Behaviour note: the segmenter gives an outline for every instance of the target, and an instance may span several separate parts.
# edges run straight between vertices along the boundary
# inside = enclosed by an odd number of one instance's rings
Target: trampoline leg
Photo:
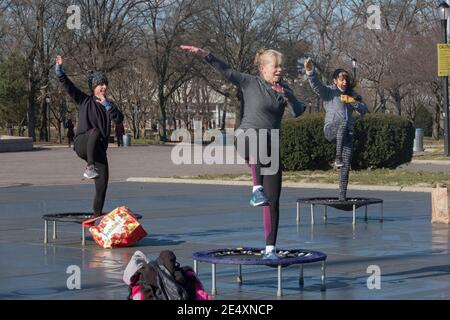
[[[325,261],[322,262],[321,273],[321,290],[322,292],[326,291],[325,276],[326,278],[326,268]]]
[[[300,274],[299,283],[300,287],[303,287],[304,285],[304,267],[302,263],[300,266]]]
[[[44,243],[47,244],[48,242],[48,222],[46,219],[44,222]]]
[[[298,201],[297,203],[297,214],[296,221],[298,225],[300,222],[300,205]]]
[[[53,240],[56,240],[57,238],[56,225],[56,221],[53,221]]]
[[[194,260],[194,271],[198,277],[198,264],[197,260]]]
[[[311,224],[314,225],[314,206],[315,205],[311,204]]]
[[[381,202],[381,214],[380,223],[383,223],[384,219],[384,211],[383,202]]]
[[[368,208],[366,204],[365,209],[365,222],[369,221],[368,220]]]
[[[278,287],[277,296],[280,297],[283,295],[282,288],[282,266],[280,265],[278,265]]]
[[[356,207],[357,206],[353,205],[353,225],[357,224],[356,223]]]
[[[238,265],[238,275],[237,280],[238,284],[242,284],[242,265]]]
[[[82,224],[82,246],[85,246],[86,243],[85,238],[85,228]]]
[[[216,265],[214,264],[212,264],[212,288],[211,292],[213,296],[215,296],[217,295],[216,284]]]
[[[326,222],[328,218],[327,213],[327,208],[329,207],[325,206],[324,207],[324,221]]]

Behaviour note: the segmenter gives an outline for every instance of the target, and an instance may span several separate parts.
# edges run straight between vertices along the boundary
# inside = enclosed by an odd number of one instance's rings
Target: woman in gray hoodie
[[[343,69],[337,69],[333,74],[333,84],[326,86],[321,83],[314,69],[311,59],[307,59],[304,64],[311,88],[324,102],[324,107],[326,112],[324,128],[324,133],[327,140],[332,143],[336,144],[336,158],[334,164],[336,168],[341,168],[339,200],[346,200],[349,172],[351,167],[352,151],[353,127],[354,123],[353,112],[355,110],[363,115],[367,112],[367,108],[359,96],[355,97],[348,72]]]

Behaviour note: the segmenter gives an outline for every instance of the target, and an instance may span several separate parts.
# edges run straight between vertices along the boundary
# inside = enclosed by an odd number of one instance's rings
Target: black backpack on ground
[[[173,275],[158,259],[155,261],[151,261],[139,270],[137,273],[138,280],[134,285],[140,285],[140,290],[144,300],[190,300],[195,298],[195,291],[193,297],[192,295],[190,285],[185,289],[187,282],[184,278],[182,270],[177,263]],[[131,299],[131,291],[132,287],[130,287],[130,294],[128,299]]]

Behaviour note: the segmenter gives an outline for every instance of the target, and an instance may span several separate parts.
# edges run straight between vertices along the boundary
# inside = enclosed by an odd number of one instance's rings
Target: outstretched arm
[[[205,59],[209,64],[226,78],[230,82],[237,86],[243,87],[248,79],[249,75],[237,71],[233,69],[227,64],[213,55],[209,52],[203,49],[191,46],[182,45],[180,48],[187,52],[193,53]]]
[[[63,85],[68,94],[74,99],[77,104],[80,104],[87,96],[87,95],[77,88],[64,72],[62,66],[62,57],[58,55],[56,58],[55,71],[57,76],[59,80]]]
[[[323,85],[318,77],[316,72],[315,72],[313,64],[310,58],[308,58],[305,62],[304,64],[306,72],[308,76],[309,83],[314,93],[318,95],[322,100],[326,101],[330,100],[331,93],[331,89]]]
[[[290,112],[292,116],[297,117],[304,113],[305,109],[306,109],[305,104],[298,100],[291,89],[287,85],[283,84],[281,89],[277,88],[282,86],[278,85],[278,84],[273,86],[273,89],[284,97],[285,101],[288,103],[289,109]]]

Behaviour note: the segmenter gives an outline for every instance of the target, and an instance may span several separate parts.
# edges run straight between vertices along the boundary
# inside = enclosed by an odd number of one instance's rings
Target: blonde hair
[[[260,49],[257,53],[254,62],[254,64],[258,66],[267,64],[269,59],[272,58],[276,59],[277,64],[282,64],[283,59],[283,55],[281,52],[271,49]]]

